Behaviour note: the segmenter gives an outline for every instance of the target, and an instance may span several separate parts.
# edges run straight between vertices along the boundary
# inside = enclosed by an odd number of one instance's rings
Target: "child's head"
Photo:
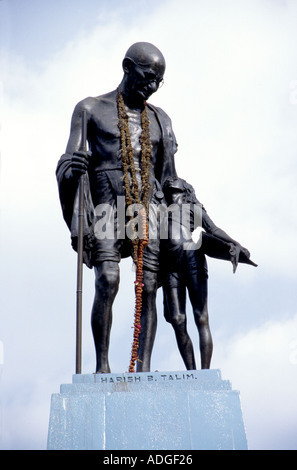
[[[182,194],[182,203],[192,203],[194,204],[198,202],[195,193],[194,189],[191,185],[181,178],[177,177],[170,177],[166,179],[166,180],[163,186],[163,191],[166,199],[169,204],[173,202],[173,196],[177,194],[177,193]]]

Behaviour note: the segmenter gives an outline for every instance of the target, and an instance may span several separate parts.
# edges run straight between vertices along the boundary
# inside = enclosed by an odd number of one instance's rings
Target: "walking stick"
[[[76,374],[81,374],[82,350],[82,290],[83,268],[83,246],[84,224],[84,175],[81,175],[79,181],[79,200],[78,223],[78,244],[77,251],[78,255],[77,260],[77,280],[76,303]],[[82,111],[82,129],[81,150],[86,151],[87,132],[86,111]]]

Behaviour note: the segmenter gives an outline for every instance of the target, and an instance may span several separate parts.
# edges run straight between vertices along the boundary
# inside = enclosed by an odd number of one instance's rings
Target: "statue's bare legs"
[[[110,333],[112,322],[112,308],[114,300],[118,291],[119,283],[119,267],[117,262],[109,261],[105,261],[95,266],[95,296],[92,310],[91,321],[92,328],[96,352],[96,373],[111,373],[108,357]],[[150,371],[150,365],[151,357],[157,326],[156,297],[157,289],[157,274],[149,271],[144,270],[143,284],[144,283],[142,303],[143,308],[141,319],[141,332],[139,340],[139,360],[137,363],[137,372]]]
[[[201,369],[209,369],[213,350],[213,343],[209,323],[207,301],[208,296],[207,279],[206,277],[192,276],[188,282],[188,289],[191,305],[192,305],[195,322],[199,333],[199,338],[201,361]]]
[[[139,359],[137,362],[137,372],[146,372],[150,371],[151,356],[155,338],[157,326],[156,296],[157,292],[157,273],[152,272],[144,269],[143,274],[143,285],[144,283],[142,298],[141,330],[139,338],[139,352],[138,350]]]
[[[166,307],[168,312],[168,316],[174,330],[179,350],[187,370],[195,370],[196,366],[194,352],[192,342],[187,331],[186,310],[186,289],[184,285],[177,287],[173,287],[166,292],[165,297]]]
[[[183,284],[177,287],[172,287],[166,290],[165,299],[166,297],[166,306],[169,318],[174,330],[179,350],[187,370],[196,370],[196,365],[194,351],[191,339],[187,331],[186,306],[186,286]],[[201,369],[209,369],[211,361],[213,346],[212,338],[209,325],[207,303],[207,278],[198,279],[198,276],[193,276],[187,285],[190,299],[192,305],[195,322],[198,330],[200,347],[201,365]]]
[[[104,261],[95,267],[95,296],[92,310],[91,321],[92,328],[96,352],[96,373],[110,373],[110,368],[108,358],[110,336],[110,332],[112,323],[112,306],[119,287],[119,267],[117,262],[109,261]]]

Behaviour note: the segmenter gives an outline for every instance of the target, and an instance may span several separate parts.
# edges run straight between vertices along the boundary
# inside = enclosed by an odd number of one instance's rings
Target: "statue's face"
[[[163,85],[164,65],[156,60],[149,65],[138,64],[131,59],[129,59],[129,64],[127,80],[128,90],[130,97],[136,100],[146,101],[151,95],[157,91],[159,87]]]
[[[168,192],[166,195],[166,199],[169,204],[173,204],[182,205],[184,201],[184,192],[178,189],[171,189],[173,190],[169,191]]]

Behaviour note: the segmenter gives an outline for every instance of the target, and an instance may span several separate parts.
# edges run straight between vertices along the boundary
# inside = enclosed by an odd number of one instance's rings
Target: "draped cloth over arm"
[[[59,160],[56,172],[61,206],[64,219],[71,233],[71,240],[73,249],[77,252],[78,238],[78,233],[79,195],[79,186],[74,184],[73,181],[67,179],[65,175],[70,166],[71,159],[71,155],[65,153]],[[84,236],[83,249],[83,262],[90,268],[92,268],[91,258],[92,250],[92,245],[95,237],[94,232],[94,217],[95,211],[91,195],[88,174],[86,173],[84,177],[84,223],[83,232]]]

